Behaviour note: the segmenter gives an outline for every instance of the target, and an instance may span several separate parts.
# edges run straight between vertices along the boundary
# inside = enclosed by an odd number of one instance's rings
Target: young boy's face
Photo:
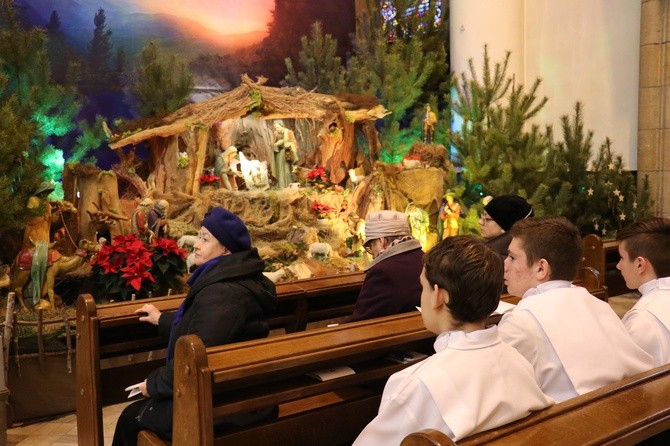
[[[424,324],[428,330],[434,333],[439,334],[441,331],[439,327],[436,309],[435,309],[433,305],[435,290],[429,283],[426,277],[424,268],[421,273],[420,278],[420,282],[422,286],[421,303],[421,313]]]
[[[637,272],[637,264],[635,260],[630,258],[626,246],[626,240],[620,242],[618,248],[620,259],[616,266],[616,267],[621,273],[625,281],[626,285],[629,289],[636,289],[643,284],[640,276]]]
[[[527,260],[526,254],[522,247],[522,242],[516,237],[512,239],[508,249],[508,255],[504,261],[504,282],[507,287],[509,293],[515,296],[522,296],[529,289],[539,284],[536,275],[537,263],[529,266]]]

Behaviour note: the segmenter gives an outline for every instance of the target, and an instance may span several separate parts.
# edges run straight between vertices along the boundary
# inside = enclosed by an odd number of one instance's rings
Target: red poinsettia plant
[[[318,202],[315,202],[311,205],[310,210],[317,218],[322,219],[327,218],[328,214],[336,210],[336,209],[326,204]]]
[[[305,178],[309,185],[322,188],[328,186],[329,182],[328,178],[329,174],[324,168],[323,166],[318,166],[311,170],[306,173]]]
[[[220,181],[220,177],[210,173],[206,173],[202,175],[201,175],[199,179],[200,184],[206,185],[210,185],[218,183]]]
[[[104,245],[91,262],[95,276],[109,298],[118,298],[125,301],[134,293],[137,298],[148,297],[149,292],[163,294],[170,288],[178,290],[181,283],[178,278],[186,271],[185,258],[187,254],[186,250],[179,248],[175,240],[164,238],[157,238],[151,243],[147,243],[140,239],[134,234],[116,236],[111,244]]]

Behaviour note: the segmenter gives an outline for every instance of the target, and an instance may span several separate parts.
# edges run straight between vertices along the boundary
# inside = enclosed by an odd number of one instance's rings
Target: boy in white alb
[[[657,217],[638,221],[620,230],[618,234],[620,260],[617,265],[629,289],[639,289],[641,298],[632,309],[627,312],[622,320],[634,341],[654,358],[654,367],[670,363],[670,219]]]
[[[399,445],[405,436],[415,431],[427,428],[439,429],[455,441],[471,434],[493,428],[527,416],[531,411],[538,410],[553,404],[553,400],[542,393],[534,378],[532,366],[511,347],[501,341],[496,326],[485,327],[485,320],[498,306],[502,277],[502,268],[499,255],[477,238],[469,236],[455,236],[443,240],[426,255],[420,279],[422,286],[421,302],[422,316],[427,329],[439,335],[434,344],[436,354],[391,376],[386,384],[378,414],[361,433],[355,442],[355,446]]]
[[[634,374],[648,370],[652,367],[652,358],[633,341],[619,318],[609,305],[593,296],[586,289],[570,284],[576,277],[582,253],[582,241],[578,228],[563,217],[537,217],[519,221],[511,228],[512,238],[504,264],[504,278],[510,294],[523,297],[515,309],[504,315],[499,324],[501,338],[514,347],[533,364],[536,378],[543,391],[558,402],[574,397]]]

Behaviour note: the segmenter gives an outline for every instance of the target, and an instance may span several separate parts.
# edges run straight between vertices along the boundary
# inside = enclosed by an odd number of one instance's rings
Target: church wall
[[[640,3],[628,0],[503,0],[451,0],[450,5],[451,66],[457,74],[467,68],[467,62],[471,57],[481,72],[482,49],[486,42],[493,62],[501,60],[506,50],[513,51],[509,69],[515,76],[515,82],[531,83],[538,77],[542,79],[540,94],[548,97],[549,101],[537,118],[539,124],[553,124],[557,137],[560,137],[560,116],[573,113],[575,101],[583,101],[586,127],[594,131],[595,149],[607,137],[612,138],[614,151],[622,156],[626,167],[631,170],[637,170],[637,141],[640,38]]]

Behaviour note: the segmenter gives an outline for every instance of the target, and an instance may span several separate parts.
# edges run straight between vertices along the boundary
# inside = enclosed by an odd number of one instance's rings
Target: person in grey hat
[[[391,210],[384,210],[370,214],[366,220],[364,249],[374,258],[366,268],[366,275],[352,315],[346,322],[350,322],[412,311],[420,304],[421,286],[419,279],[422,268],[423,253],[419,241],[411,236],[409,223],[404,213]]]
[[[489,201],[484,208],[479,221],[482,236],[490,247],[500,254],[503,259],[507,256],[507,250],[511,240],[511,237],[508,232],[515,222],[533,216],[534,214],[532,206],[522,197],[515,195],[503,195],[494,198]]]
[[[142,395],[147,397],[126,407],[118,419],[112,445],[137,445],[137,433],[143,429],[149,429],[165,440],[171,440],[172,425],[174,352],[176,340],[181,336],[196,333],[207,347],[266,337],[269,333],[267,318],[273,314],[278,303],[274,284],[262,274],[265,265],[256,248],[251,247],[251,239],[245,223],[236,215],[221,207],[215,207],[204,218],[194,248],[196,269],[187,281],[190,287],[185,299],[176,313],[160,312],[153,304],[147,304],[138,310],[141,320],[158,326],[158,330],[168,341],[165,365],[151,372],[139,386]],[[276,416],[274,410],[258,412],[258,418]],[[235,425],[235,420],[223,420],[230,425]],[[248,422],[257,421],[250,414]]]

